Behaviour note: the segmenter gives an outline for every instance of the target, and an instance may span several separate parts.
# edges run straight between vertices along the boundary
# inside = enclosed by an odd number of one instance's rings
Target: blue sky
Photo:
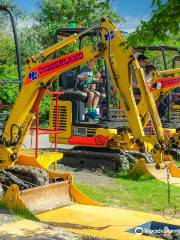
[[[150,17],[151,7],[150,9],[151,0],[111,0],[110,4],[114,10],[118,12],[121,16],[125,18],[126,22],[124,25],[120,26],[121,30],[125,30],[129,32],[132,32],[139,24],[141,19],[142,20],[146,20]],[[27,14],[31,14],[32,12],[38,8],[38,2],[41,0],[14,0],[15,3],[24,10]]]

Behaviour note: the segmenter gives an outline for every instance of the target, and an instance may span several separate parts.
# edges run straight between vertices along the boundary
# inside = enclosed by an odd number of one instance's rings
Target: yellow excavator
[[[144,54],[145,51],[160,52],[162,55],[163,64],[162,64],[165,71],[158,71],[154,76],[153,80],[151,84],[151,90],[155,101],[158,106],[162,101],[164,97],[168,96],[172,91],[180,86],[180,80],[179,76],[177,77],[177,73],[179,75],[180,70],[175,68],[175,64],[179,59],[179,49],[174,47],[164,46],[141,46],[133,48],[136,54],[139,53]],[[74,79],[77,78],[77,73],[68,71],[65,76],[64,73],[60,78],[60,88],[61,86],[67,90],[69,85],[72,93],[72,87],[77,84],[77,80]],[[87,29],[83,28],[61,28],[56,31],[56,38],[66,37],[74,33],[79,33]],[[103,76],[104,85],[104,89],[106,94],[105,100],[106,104],[106,115],[108,111],[108,103],[112,97],[108,90],[109,84],[111,87],[111,79],[107,80],[107,71],[104,71]],[[143,106],[144,104],[141,100],[140,109],[140,114],[145,127],[150,118],[151,117],[147,114],[148,110]],[[86,34],[80,39],[79,43],[80,49],[83,44],[83,39],[89,37],[92,42],[92,37],[97,35],[96,31],[91,31]],[[167,52],[176,56],[172,60],[172,69],[167,71],[167,57],[166,52]],[[169,132],[174,133],[176,130],[166,124],[165,132],[169,134]],[[170,102],[169,106],[167,106],[168,114],[168,118],[170,118],[169,113],[172,103]],[[178,146],[179,142],[174,142],[172,144]],[[73,122],[75,120],[77,123],[76,116],[73,116]],[[176,128],[178,127],[178,123],[176,122]],[[173,78],[173,75],[176,75],[176,78]],[[81,112],[82,116],[84,114],[82,110]],[[102,98],[102,99],[104,103],[104,98]],[[106,116],[107,120],[109,116]],[[82,122],[82,119],[78,119]],[[171,128],[170,130],[166,127]],[[118,125],[115,127],[119,127]],[[146,111],[146,113],[143,112]],[[78,68],[77,71],[78,73]],[[114,109],[109,109],[112,110]]]
[[[61,111],[61,106],[59,109],[59,128],[65,132],[57,135],[57,142],[63,144],[71,144],[75,146],[74,150],[63,150],[67,156],[87,156],[89,159],[87,164],[79,158],[79,161],[75,159],[70,163],[68,159],[62,162],[75,166],[88,166],[95,167],[100,166],[100,163],[108,166],[118,168],[118,161],[112,161],[112,166],[109,160],[103,159],[98,162],[97,158],[103,158],[106,150],[107,159],[112,158],[112,153],[116,159],[120,156],[121,165],[123,163],[122,152],[118,154],[119,149],[126,150],[137,150],[138,148],[137,144],[135,144],[133,137],[126,129],[120,129],[119,125],[111,127],[111,121],[106,120],[90,123],[84,120],[85,109],[84,104],[84,95],[85,93],[72,88],[76,83],[75,73],[69,71],[61,76],[60,81],[60,85],[64,87],[64,95],[60,97],[60,104],[65,108],[62,104],[67,102],[72,104],[72,111],[66,115],[63,115]],[[172,91],[180,85],[180,80],[179,76],[172,77],[172,74],[175,75],[179,74],[180,69],[173,69],[159,72],[155,75],[150,86],[150,90],[156,103],[160,102],[162,98],[168,95]],[[141,99],[138,105],[138,111],[144,130],[151,118],[148,107],[145,101]],[[164,134],[167,136],[166,140],[170,149],[171,144],[178,147],[179,143],[179,135],[175,129],[164,129]],[[50,120],[50,126],[52,130],[55,126],[55,101],[51,101]],[[94,139],[97,138],[98,132],[101,128],[101,143],[100,141],[96,143]],[[71,124],[68,120],[68,126],[64,124],[66,116],[69,121],[69,116],[72,123],[72,132],[71,129]],[[123,168],[129,169],[128,163],[125,158]],[[55,141],[54,135],[50,135],[50,143]],[[107,129],[114,134],[112,137],[107,135]],[[95,156],[96,158],[95,162],[90,165],[89,163]],[[137,152],[128,152],[137,156]],[[99,154],[101,150],[103,154]],[[104,136],[104,142],[102,141]],[[129,135],[127,136],[127,131]],[[117,150],[115,154],[115,149]]]
[[[127,128],[113,127],[111,121],[88,122],[84,120],[85,109],[84,105],[85,93],[81,92],[76,89],[76,76],[75,71],[68,71],[60,76],[60,86],[63,86],[64,95],[60,97],[59,103],[58,128],[63,131],[55,137],[54,135],[50,135],[50,142],[55,142],[55,138],[58,143],[63,144],[70,144],[75,146],[72,150],[62,149],[67,158],[63,159],[62,163],[72,166],[77,167],[77,166],[94,168],[104,166],[104,168],[119,169],[129,170],[134,165],[138,158],[145,157],[148,164],[154,162],[149,155],[145,155],[142,147],[137,140],[133,132],[137,125],[128,123],[126,127]],[[154,101],[157,102],[161,100],[161,98],[167,95],[174,89],[180,85],[180,78],[176,75],[180,73],[180,69],[172,69],[158,72],[153,79],[149,90],[152,94]],[[138,113],[144,133],[147,122],[151,119],[151,111],[147,102],[146,96],[143,96],[137,107]],[[128,74],[130,75],[127,81],[131,84],[126,86],[132,88],[131,76],[135,73],[137,79],[143,77],[138,72],[138,68],[131,65],[126,61],[126,55],[119,52],[119,58],[116,62],[121,66],[122,62],[127,62],[126,71],[129,66]],[[179,134],[173,129],[164,129],[164,133],[161,134],[165,136],[164,142],[166,142],[166,150],[170,148],[172,142],[178,146],[179,142]],[[50,118],[50,128],[55,129],[55,113],[56,105],[55,101],[51,101]],[[82,29],[60,29],[59,35],[67,35],[72,32],[77,31],[81,33]],[[83,36],[97,37],[97,32],[92,30],[89,32],[85,32]],[[113,87],[116,89],[115,83],[121,85],[117,80],[114,84],[114,79],[111,73],[108,81],[112,82]],[[149,153],[158,146],[158,141],[153,143],[153,147],[149,147]],[[128,76],[124,76],[123,70],[125,69],[121,68],[121,72],[117,74],[124,80]],[[149,136],[150,141],[156,141],[156,125],[155,127],[155,136]],[[134,54],[132,49],[126,49],[127,54]],[[129,112],[127,110],[125,115],[128,119]],[[80,47],[82,44],[83,35],[80,40]],[[129,91],[125,91],[124,95],[129,95]],[[124,85],[129,83],[123,81]],[[112,39],[114,37],[113,32],[111,37]],[[119,95],[117,94],[118,99],[120,99]],[[126,50],[121,49],[122,52]],[[173,132],[174,137],[171,136]]]
[[[134,211],[130,211],[105,207],[82,194],[79,190],[74,187],[72,175],[65,173],[62,174],[45,168],[46,162],[52,158],[53,153],[45,153],[38,159],[32,154],[23,155],[21,152],[23,142],[32,122],[36,108],[42,98],[42,94],[61,73],[85,63],[91,59],[100,57],[104,58],[107,65],[108,71],[112,76],[115,88],[122,103],[128,119],[129,125],[132,129],[136,143],[145,153],[148,149],[149,142],[153,147],[157,142],[156,138],[149,138],[145,136],[131,87],[131,81],[129,77],[129,68],[126,68],[127,64],[136,69],[136,73],[140,75],[138,79],[143,99],[145,98],[150,110],[157,130],[158,147],[155,148],[156,152],[153,157],[158,162],[164,162],[165,158],[163,153],[165,145],[165,141],[162,128],[155,105],[150,92],[146,85],[143,73],[138,64],[131,49],[124,51],[120,43],[125,41],[118,30],[109,19],[102,18],[99,24],[93,27],[100,33],[98,42],[92,45],[64,56],[57,56],[55,60],[46,61],[47,57],[57,52],[66,46],[76,42],[81,37],[83,33],[79,35],[75,34],[32,57],[27,60],[26,72],[23,85],[14,106],[2,132],[0,150],[0,181],[5,193],[2,202],[9,208],[14,208],[27,209],[37,216],[39,219],[54,225],[63,227],[72,231],[98,237],[102,237],[116,239],[139,239],[139,227],[148,229],[145,234],[142,230],[140,235],[150,235],[152,240],[156,238],[151,232],[158,227],[162,229],[168,224],[168,229],[173,232],[179,229],[180,223],[178,219],[169,220],[168,222],[161,217],[154,214],[141,213]],[[119,64],[119,60],[122,56],[125,61]],[[57,154],[54,158],[61,158],[62,154]],[[71,104],[67,103],[66,107],[72,108]],[[120,68],[124,69],[122,76]],[[150,237],[143,236],[144,240]]]

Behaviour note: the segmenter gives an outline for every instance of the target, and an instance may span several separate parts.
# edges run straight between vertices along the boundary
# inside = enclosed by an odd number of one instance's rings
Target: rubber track
[[[139,158],[145,158],[147,163],[152,163],[153,161],[149,154],[141,153],[134,151],[128,151],[116,150],[104,148],[82,148],[78,147],[74,149],[58,149],[64,154],[64,158],[58,163],[63,164],[71,167],[90,168],[100,168],[109,169],[117,171],[121,169],[124,170],[128,170],[136,163]]]
[[[46,171],[42,169],[29,166],[20,165],[16,164],[14,167],[8,170],[9,171],[13,173],[15,175],[17,174],[18,177],[23,180],[24,179],[24,175],[28,175],[33,176],[33,178],[36,180],[30,183],[40,186],[49,184],[49,177]],[[21,175],[22,173],[22,177]]]

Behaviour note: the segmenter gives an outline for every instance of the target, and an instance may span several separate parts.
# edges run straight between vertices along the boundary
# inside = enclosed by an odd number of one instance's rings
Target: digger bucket
[[[176,167],[173,161],[166,161],[164,162],[166,167],[161,168],[157,169],[156,167],[156,163],[147,164],[144,159],[139,159],[138,161],[133,167],[131,171],[131,174],[135,174],[133,175],[140,174],[146,175],[150,174],[151,175],[160,181],[168,183],[167,182],[167,169],[168,167],[169,171],[170,184],[177,186],[180,186],[180,169]]]
[[[83,194],[73,185],[71,181],[67,180],[60,182],[56,183],[52,183],[48,185],[40,186],[21,191],[19,191],[18,185],[13,185],[9,187],[3,199],[4,204],[9,208],[14,209],[22,209],[27,210],[34,214],[38,214],[44,212],[70,205],[74,203],[79,203],[89,205],[95,205],[99,206],[102,205],[93,200],[87,197]]]
[[[70,181],[63,181],[58,183],[54,183],[47,185],[37,187],[28,189],[27,190],[19,191],[19,189],[17,185],[12,185],[7,191],[5,195],[3,200],[5,204],[8,208],[11,208],[16,209],[14,208],[23,209],[28,209],[31,213],[35,214],[49,211],[55,209],[63,207],[74,203],[74,199],[71,193],[70,194],[71,185]],[[89,199],[89,204],[95,204],[95,200],[93,203],[93,201]],[[85,200],[86,204],[88,198],[84,196]],[[81,193],[81,197],[83,200],[83,196]]]
[[[19,189],[17,185],[10,186],[3,199],[5,205],[9,208],[25,209],[36,215],[36,217],[42,221],[54,226],[58,226],[70,231],[95,237],[108,238],[114,239],[139,240],[143,238],[135,233],[135,229],[141,226],[147,225],[149,226],[155,223],[165,225],[167,224],[174,229],[180,228],[180,221],[176,219],[165,221],[162,216],[117,208],[113,208],[105,207],[84,195],[73,185],[73,179],[71,175],[67,173],[60,174],[62,173],[51,171],[46,169],[51,181],[54,179],[64,179],[64,181],[52,183],[48,185],[41,186],[21,191]],[[35,167],[40,166],[36,160],[28,157],[19,159],[18,163],[30,165],[29,163]],[[156,239],[158,238],[143,236],[144,240],[152,239]]]
[[[4,198],[5,205],[10,208],[14,208],[27,209],[31,212],[36,215],[37,218],[44,222],[53,226],[60,227],[66,230],[95,237],[117,239],[136,240],[140,240],[143,238],[136,233],[136,229],[140,226],[150,226],[156,224],[169,227],[176,230],[180,228],[180,222],[178,219],[174,219],[167,221],[160,216],[143,212],[134,211],[117,208],[113,208],[101,206],[95,206],[95,202],[82,195],[79,191],[78,195],[85,204],[81,204],[75,201],[76,195],[73,198],[73,194],[77,191],[70,181],[62,181],[64,182],[55,183],[22,191],[19,191],[17,185],[13,185],[8,189]],[[154,237],[143,236],[144,240],[158,239]]]
[[[40,162],[33,155],[29,154],[27,155],[20,155],[16,163],[19,165],[36,167],[39,168],[44,169],[47,173],[49,177],[51,183],[47,185],[35,187],[20,191],[17,185],[13,185],[9,187],[3,199],[4,202],[7,207],[13,209],[17,208],[22,209],[27,209],[34,214],[45,212],[75,203],[85,204],[90,205],[102,205],[89,198],[82,193],[74,186],[73,182],[73,178],[71,174],[67,173],[62,173],[50,170],[46,168],[45,164]]]
[[[172,176],[178,178],[180,178],[180,168],[177,168],[172,160],[170,163],[169,161],[169,167],[168,165],[169,169],[169,170]]]
[[[63,181],[63,182],[47,185],[30,189],[20,192],[20,198],[28,210],[34,214],[47,211],[69,205],[73,203],[69,193],[69,185],[70,187],[69,181]]]

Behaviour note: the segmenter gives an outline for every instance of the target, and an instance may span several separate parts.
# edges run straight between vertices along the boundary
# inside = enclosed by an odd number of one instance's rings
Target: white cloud
[[[125,23],[124,24],[122,23],[123,24],[118,24],[118,28],[123,31],[125,31],[129,33],[131,33],[135,31],[136,27],[140,25],[140,21],[143,20],[145,21],[149,19],[149,15],[146,15],[141,17],[125,16],[124,19],[125,19]]]

